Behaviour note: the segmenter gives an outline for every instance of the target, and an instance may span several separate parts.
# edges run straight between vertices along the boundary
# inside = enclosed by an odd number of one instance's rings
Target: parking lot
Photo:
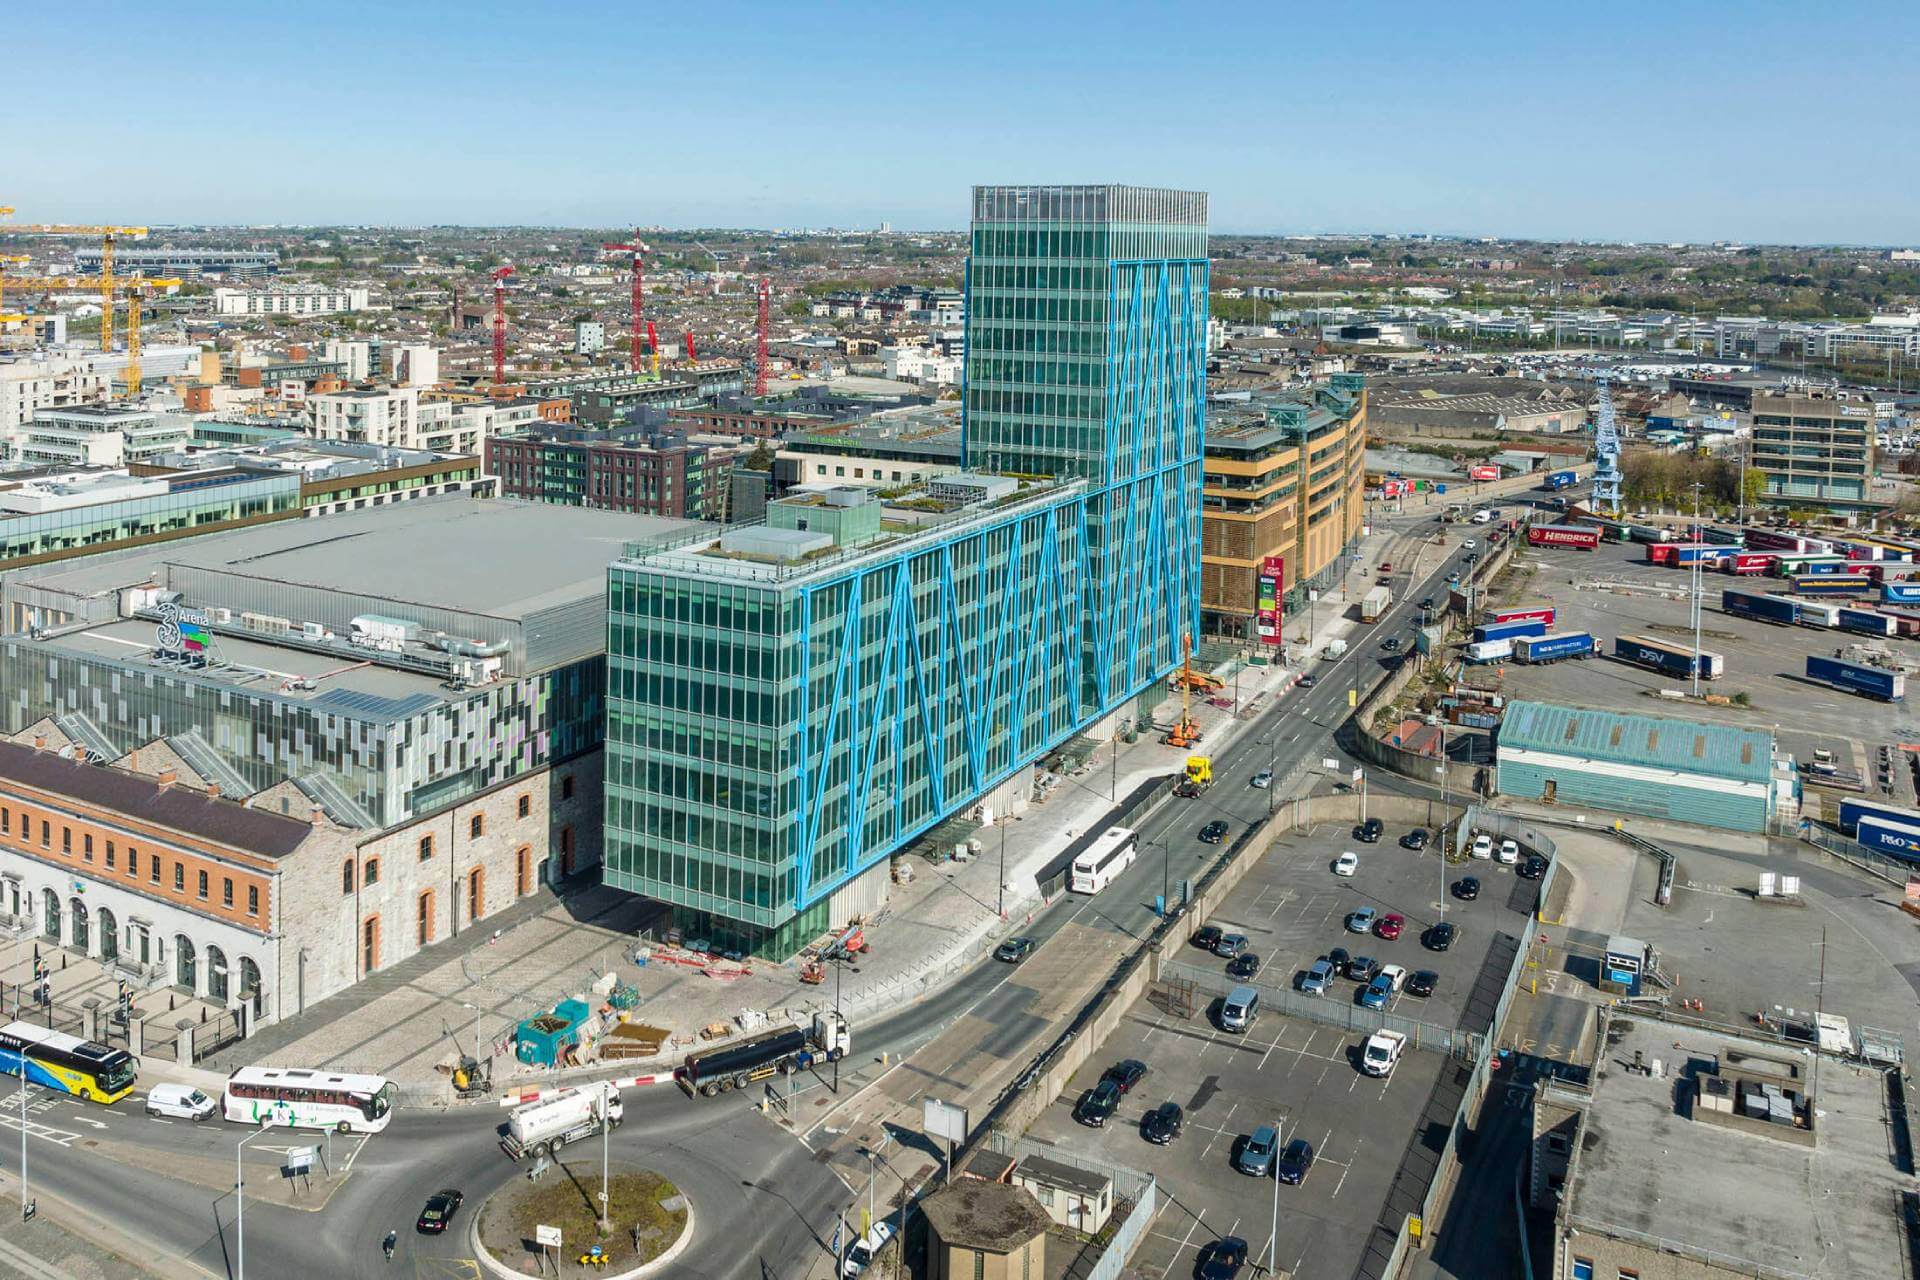
[[[1488,860],[1446,867],[1434,843],[1417,853],[1398,846],[1407,824],[1387,824],[1378,844],[1361,843],[1345,826],[1326,826],[1275,844],[1241,881],[1227,909],[1202,923],[1245,935],[1263,965],[1254,981],[1266,1008],[1249,1030],[1236,1035],[1219,1028],[1219,994],[1229,986],[1227,959],[1188,945],[1164,970],[1172,978],[1135,1005],[1106,1044],[1029,1133],[1034,1138],[1156,1174],[1167,1202],[1132,1264],[1146,1276],[1190,1276],[1204,1248],[1226,1234],[1247,1239],[1253,1261],[1265,1262],[1278,1189],[1277,1265],[1301,1276],[1352,1276],[1398,1176],[1401,1193],[1429,1167],[1458,1101],[1455,1064],[1444,1053],[1411,1046],[1385,1081],[1362,1074],[1357,1057],[1375,1015],[1356,1008],[1361,983],[1336,978],[1315,1012],[1338,1019],[1353,1008],[1358,1025],[1353,1029],[1283,1012],[1299,971],[1334,947],[1440,976],[1431,998],[1399,993],[1387,1012],[1439,1028],[1485,1031],[1534,898],[1535,884]],[[1234,1163],[1251,1132],[1263,1124],[1312,1143],[1316,1157],[1305,1182],[1296,1186],[1238,1173]],[[1077,1123],[1073,1111],[1110,1066],[1129,1058],[1149,1069],[1101,1128]],[[1166,1147],[1147,1143],[1140,1130],[1141,1117],[1167,1100],[1184,1108],[1184,1131]],[[1405,932],[1395,941],[1346,931],[1347,913],[1365,907],[1405,917]],[[1461,931],[1446,953],[1423,948],[1420,935],[1439,919],[1445,880],[1445,918]],[[1481,879],[1479,898],[1461,902],[1449,890],[1465,874]],[[1359,855],[1351,878],[1335,875],[1332,863],[1346,850]],[[1205,978],[1182,990],[1183,972]]]
[[[1421,1119],[1448,1060],[1434,1052],[1410,1051],[1386,1080],[1364,1076],[1355,1063],[1361,1036],[1312,1023],[1266,1015],[1244,1035],[1227,1035],[1212,1026],[1204,1003],[1189,1017],[1170,1012],[1152,996],[1137,1003],[1096,1059],[1031,1130],[1029,1136],[1156,1174],[1166,1204],[1130,1262],[1134,1270],[1151,1277],[1190,1277],[1205,1246],[1234,1234],[1250,1243],[1250,1260],[1264,1263],[1278,1190],[1278,1264],[1299,1276],[1348,1277],[1357,1267],[1405,1150],[1426,1128]],[[1315,1161],[1300,1186],[1239,1173],[1234,1164],[1248,1136],[1260,1125],[1277,1125],[1283,1141],[1302,1136],[1315,1147]],[[1074,1121],[1073,1108],[1109,1065],[1132,1057],[1149,1069],[1102,1128],[1089,1128]],[[1141,1116],[1169,1099],[1184,1108],[1183,1133],[1166,1146],[1150,1145],[1140,1134]]]
[[[1204,923],[1244,935],[1262,963],[1258,983],[1293,989],[1308,966],[1335,948],[1413,972],[1424,969],[1438,975],[1430,998],[1401,992],[1389,1002],[1388,1012],[1443,1027],[1482,1032],[1493,1008],[1481,982],[1497,935],[1523,936],[1535,895],[1535,882],[1520,880],[1514,869],[1486,859],[1448,866],[1433,843],[1418,853],[1400,847],[1399,840],[1412,828],[1406,824],[1386,824],[1379,843],[1360,843],[1346,827],[1325,826],[1275,844],[1245,876],[1228,907]],[[1372,908],[1378,917],[1399,914],[1406,923],[1397,941],[1348,930],[1347,917],[1361,908]],[[1456,927],[1456,939],[1444,953],[1429,949],[1421,940],[1442,919]],[[1337,977],[1321,999],[1357,1003],[1361,983]],[[1226,961],[1189,947],[1179,962],[1225,969]],[[1355,852],[1359,864],[1350,878],[1333,873],[1334,862],[1345,852]],[[1454,888],[1467,875],[1481,882],[1478,898],[1464,902]],[[1492,999],[1512,950],[1500,947]]]
[[[1685,704],[1669,712],[1759,729],[1778,727],[1782,748],[1804,761],[1819,747],[1834,751],[1844,768],[1850,759],[1865,763],[1868,745],[1895,741],[1912,720],[1904,706],[1846,694],[1802,679],[1807,655],[1825,655],[1865,637],[1807,627],[1777,626],[1720,612],[1721,591],[1728,589],[1778,593],[1786,584],[1771,578],[1742,578],[1714,571],[1701,574],[1704,603],[1701,647],[1724,656],[1725,674],[1705,687],[1707,692],[1748,695],[1750,707]],[[1555,631],[1589,631],[1609,654],[1618,635],[1637,635],[1691,645],[1693,632],[1689,620],[1690,571],[1648,565],[1643,545],[1602,543],[1593,553],[1566,549],[1524,549],[1495,588],[1494,601],[1543,600],[1559,609]],[[1542,666],[1504,665],[1500,687],[1511,696],[1661,714],[1660,691],[1687,687],[1687,681],[1607,658]],[[1890,637],[1878,643],[1920,660],[1920,643]]]

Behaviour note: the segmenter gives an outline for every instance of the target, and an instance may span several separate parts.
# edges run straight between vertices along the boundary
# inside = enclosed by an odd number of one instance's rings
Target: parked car
[[[1356,839],[1366,843],[1377,843],[1383,834],[1383,824],[1379,818],[1370,818],[1354,828],[1353,834]]]
[[[844,1278],[862,1275],[878,1254],[893,1237],[895,1224],[883,1218],[874,1223],[871,1230],[850,1245],[841,1273]]]
[[[1138,1060],[1126,1059],[1109,1068],[1103,1078],[1116,1084],[1123,1095],[1128,1093],[1147,1073],[1147,1066]]]
[[[1193,934],[1190,939],[1191,944],[1201,949],[1211,951],[1224,932],[1216,926],[1207,925],[1202,927]]]
[[[1480,890],[1480,882],[1476,876],[1465,876],[1455,882],[1452,887],[1452,891],[1455,897],[1463,901],[1472,901],[1478,898]]]
[[[1423,938],[1423,943],[1428,949],[1438,952],[1448,951],[1459,935],[1456,926],[1450,922],[1443,921],[1432,926],[1427,930]]]
[[[1114,1114],[1122,1095],[1120,1087],[1112,1080],[1102,1079],[1084,1096],[1072,1115],[1077,1122],[1090,1127],[1103,1127],[1107,1119]]]
[[[445,1232],[464,1199],[462,1191],[448,1188],[435,1192],[427,1201],[416,1223],[417,1232],[424,1234],[441,1234]]]
[[[1403,1033],[1383,1030],[1371,1035],[1361,1048],[1361,1068],[1365,1075],[1379,1077],[1389,1076],[1405,1048],[1406,1038]]]
[[[1014,937],[1006,940],[997,947],[994,954],[997,960],[1011,964],[1019,964],[1032,954],[1036,945],[1033,939],[1025,937]]]
[[[1333,865],[1334,874],[1344,877],[1353,877],[1357,871],[1359,860],[1357,853],[1350,851],[1345,851],[1335,861]]]
[[[1304,994],[1323,995],[1327,989],[1334,974],[1334,967],[1327,959],[1315,960],[1299,977],[1299,990]]]
[[[1235,957],[1226,967],[1227,974],[1231,977],[1243,979],[1255,977],[1261,968],[1261,958],[1255,953],[1247,951]]]
[[[1222,933],[1212,947],[1214,955],[1229,959],[1238,955],[1249,944],[1246,935],[1236,932]]]
[[[1141,1120],[1141,1135],[1145,1140],[1158,1145],[1167,1145],[1180,1135],[1183,1127],[1183,1110],[1176,1102],[1167,1101],[1147,1113]]]
[[[1499,843],[1498,854],[1498,861],[1504,865],[1517,865],[1520,861],[1520,854],[1519,847],[1513,839],[1504,839]]]
[[[1384,940],[1397,940],[1402,934],[1405,924],[1404,917],[1397,913],[1390,913],[1381,917],[1375,927],[1375,935]]]
[[[1478,859],[1490,859],[1493,855],[1493,844],[1491,838],[1484,834],[1477,834],[1473,840],[1471,848],[1471,857]]]
[[[1349,913],[1345,920],[1345,927],[1348,932],[1359,934],[1370,933],[1378,914],[1373,907],[1363,907]]]
[[[1343,947],[1334,947],[1324,957],[1332,967],[1336,975],[1344,974],[1352,958],[1349,952]]]
[[[1278,1134],[1272,1126],[1263,1125],[1255,1129],[1243,1145],[1236,1160],[1236,1166],[1240,1172],[1254,1176],[1266,1176],[1271,1170],[1278,1143]]]
[[[1423,828],[1414,828],[1399,840],[1400,847],[1413,851],[1419,851],[1424,849],[1428,842],[1428,832]]]
[[[1208,1245],[1202,1252],[1196,1271],[1196,1280],[1236,1280],[1248,1257],[1248,1245],[1243,1239],[1229,1236]]]
[[[200,1122],[209,1118],[220,1108],[217,1101],[194,1086],[175,1084],[156,1084],[149,1090],[143,1107],[148,1116],[181,1118]]]
[[[1358,1003],[1364,1007],[1374,1009],[1385,1009],[1395,993],[1392,982],[1384,972],[1377,975],[1364,987],[1359,990],[1357,997]]]
[[[1548,859],[1538,854],[1528,856],[1517,870],[1517,874],[1523,878],[1531,880],[1539,879],[1544,876],[1548,866]]]
[[[1312,1144],[1304,1139],[1296,1138],[1287,1143],[1280,1155],[1276,1168],[1276,1175],[1281,1182],[1296,1186],[1303,1182],[1313,1163],[1315,1154]]]
[[[1435,971],[1424,969],[1413,971],[1407,980],[1405,991],[1413,996],[1428,997],[1433,995],[1439,976]]]
[[[1370,981],[1378,972],[1378,963],[1370,957],[1362,955],[1353,957],[1347,964],[1345,972],[1349,979],[1363,984]]]
[[[1209,844],[1219,844],[1224,840],[1230,827],[1226,821],[1216,819],[1205,824],[1198,834],[1201,842]]]
[[[1255,773],[1250,780],[1250,786],[1259,789],[1268,789],[1272,786],[1274,779],[1274,770],[1263,768]]]

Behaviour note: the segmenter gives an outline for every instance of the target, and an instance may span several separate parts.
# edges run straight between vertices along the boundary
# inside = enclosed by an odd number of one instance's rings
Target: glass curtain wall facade
[[[93,554],[129,545],[277,518],[296,518],[301,512],[301,485],[298,475],[285,475],[67,508],[41,514],[0,516],[0,568]]]
[[[682,557],[633,557],[615,564],[610,578],[606,882],[674,904],[715,942],[770,955],[789,955],[826,928],[831,894],[1078,729],[1079,645],[1074,616],[1083,574],[1081,486],[1072,486],[999,514],[968,520],[888,554],[859,558],[845,571],[774,572],[764,581],[732,581],[687,572]]]
[[[984,470],[1083,478],[1088,481],[1085,596],[1082,603],[1083,710],[1091,719],[1113,710],[1180,662],[1184,640],[1198,631],[1202,458],[1208,306],[1207,199],[1204,193],[1112,186],[975,187],[967,288],[967,366],[963,401],[967,466]]]

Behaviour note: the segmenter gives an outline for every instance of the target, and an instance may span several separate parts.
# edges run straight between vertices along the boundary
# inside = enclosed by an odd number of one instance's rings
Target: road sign
[[[542,1247],[551,1247],[558,1248],[562,1246],[562,1229],[556,1226],[536,1225],[536,1243]]]
[[[931,1137],[943,1138],[950,1142],[965,1143],[969,1134],[968,1115],[966,1108],[928,1097],[923,1100],[923,1129]]]
[[[291,1172],[305,1172],[311,1168],[316,1155],[316,1147],[303,1147],[289,1148],[286,1154],[285,1168]]]
[[[1337,771],[1340,766],[1340,762],[1335,758],[1323,758],[1322,763],[1322,768],[1331,771]]]

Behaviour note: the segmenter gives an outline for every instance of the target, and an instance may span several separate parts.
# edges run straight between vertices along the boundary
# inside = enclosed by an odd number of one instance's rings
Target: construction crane
[[[24,264],[31,260],[27,255],[0,255],[0,310],[4,310],[4,292],[7,282],[6,270],[8,266]]]
[[[637,375],[642,369],[642,339],[644,316],[644,258],[653,251],[636,233],[631,243],[603,243],[602,251],[631,253],[631,314],[630,337],[630,368]]]
[[[658,379],[660,368],[660,347],[657,332],[654,322],[650,320],[646,322],[646,336],[651,355],[651,373],[654,378]]]
[[[102,300],[101,351],[111,351],[113,347],[113,311],[115,287],[114,268],[114,247],[118,239],[144,239],[149,233],[145,227],[68,224],[37,224],[9,225],[3,229],[8,234],[38,235],[55,237],[98,236],[102,239],[100,286]]]
[[[769,360],[768,351],[768,339],[770,319],[771,285],[769,276],[759,277],[758,290],[758,314],[756,336],[756,358],[755,397],[765,397],[768,393]]]
[[[684,356],[689,364],[696,364],[698,359],[695,348],[694,336],[693,331],[689,330],[684,333]]]
[[[1621,444],[1608,379],[1602,377],[1597,380],[1596,423],[1595,445],[1596,463],[1592,494],[1594,512],[1614,519],[1620,518],[1622,503],[1622,473],[1620,469]]]
[[[506,323],[504,306],[505,288],[505,278],[514,274],[514,269],[510,264],[491,270],[494,293],[494,307],[492,331],[492,349],[494,382],[496,389],[504,384],[505,347],[506,341]]]
[[[113,292],[125,292],[128,298],[127,337],[128,361],[125,380],[128,397],[138,396],[142,387],[140,326],[142,301],[148,289],[180,287],[184,281],[180,278],[143,277],[116,277],[113,282]],[[93,278],[74,276],[7,276],[2,277],[5,287],[24,292],[69,292],[92,293],[102,288],[101,283]],[[102,317],[102,335],[109,332],[115,299],[112,294],[103,294]],[[12,257],[1,261],[25,261],[25,258]]]

